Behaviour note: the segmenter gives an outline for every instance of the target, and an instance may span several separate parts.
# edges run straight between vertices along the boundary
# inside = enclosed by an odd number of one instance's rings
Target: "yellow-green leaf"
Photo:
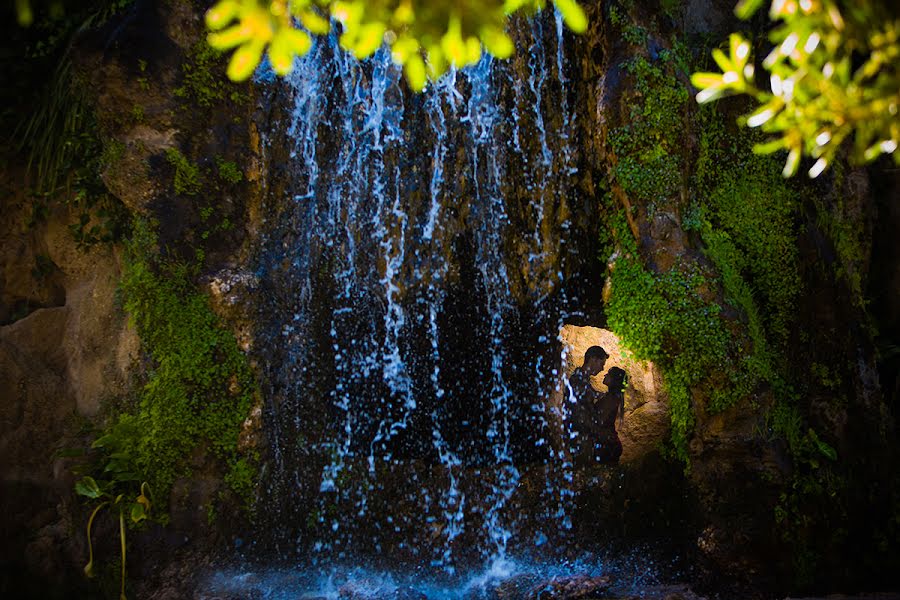
[[[130,511],[130,518],[134,523],[138,523],[147,518],[144,505],[140,503],[132,503]]]
[[[76,483],[75,486],[76,493],[83,496],[94,499],[98,498],[103,494],[95,480],[91,476],[86,476]]]
[[[235,51],[229,63],[227,70],[227,74],[230,79],[234,81],[244,81],[251,75],[259,64],[262,54],[265,45],[254,41],[243,45]]]
[[[480,60],[482,52],[482,47],[480,41],[475,36],[467,38],[466,45],[467,55],[466,60],[467,64],[474,64]]]
[[[783,176],[787,178],[792,176],[797,172],[799,165],[801,154],[800,148],[792,148],[790,151],[783,170]]]
[[[209,29],[214,30],[218,30],[226,26],[237,17],[240,9],[239,3],[234,0],[223,0],[212,7],[205,13],[205,21]]]
[[[294,53],[291,46],[290,42],[284,32],[279,32],[273,40],[268,50],[268,54],[270,62],[275,73],[279,75],[285,75],[292,70]]]
[[[370,23],[360,27],[356,41],[351,50],[358,59],[364,59],[372,55],[382,44],[385,28],[383,24],[379,23]]]
[[[294,29],[288,29],[283,32],[292,51],[297,55],[302,56],[308,53],[312,45],[312,41],[309,35],[302,31]]]
[[[401,37],[395,41],[391,48],[393,61],[398,64],[405,64],[408,59],[415,53],[419,52],[419,45],[414,38],[407,37]]]
[[[721,73],[701,72],[696,72],[691,77],[691,83],[699,89],[703,89],[716,86],[721,86],[724,84],[722,75]]]
[[[445,57],[452,63],[458,66],[465,65],[467,52],[465,44],[461,36],[461,28],[459,16],[455,15],[449,21],[447,31],[441,40],[441,48]]]
[[[763,4],[764,0],[741,0],[735,9],[735,14],[741,19],[745,20],[751,17],[760,7]]]
[[[439,45],[433,45],[428,48],[427,55],[427,70],[428,74],[432,79],[436,79],[446,72],[448,66],[447,61]]]
[[[588,23],[586,15],[582,9],[575,0],[554,0],[554,4],[559,10],[562,15],[564,21],[571,30],[577,33],[583,33],[587,28]]]
[[[326,35],[330,30],[331,26],[328,20],[309,10],[301,12],[300,16],[300,20],[304,27],[311,33],[319,35]]]
[[[722,51],[718,49],[713,49],[712,54],[713,58],[717,64],[722,70],[724,72],[732,71],[733,70],[731,62],[728,58]]]
[[[404,64],[404,72],[411,89],[418,92],[423,90],[427,81],[426,70],[424,62],[422,58],[417,52],[408,56]]]
[[[235,25],[221,32],[209,34],[207,38],[209,44],[214,48],[220,50],[227,50],[240,45],[248,41],[251,36],[248,29],[239,25]]]
[[[503,59],[507,58],[512,55],[514,48],[513,42],[504,32],[491,28],[486,28],[481,31],[481,39],[485,47],[490,54],[498,58]]]

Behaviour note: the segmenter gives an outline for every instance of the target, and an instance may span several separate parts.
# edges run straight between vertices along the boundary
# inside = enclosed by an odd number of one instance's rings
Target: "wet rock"
[[[253,337],[253,325],[256,314],[256,295],[259,285],[259,278],[247,269],[223,269],[210,278],[207,287],[214,312],[231,324],[240,348],[247,353],[251,348]]]
[[[427,595],[409,586],[392,586],[379,581],[363,579],[351,581],[343,585],[338,592],[339,598],[346,600],[427,600]]]
[[[498,600],[518,600],[525,597],[532,588],[540,583],[540,577],[533,574],[521,574],[509,578],[500,583],[493,591],[493,596]]]
[[[531,587],[525,594],[521,596],[522,600],[578,600],[584,598],[595,598],[609,590],[611,583],[610,577],[604,576],[594,577],[583,575],[556,577],[542,581]]]
[[[176,130],[171,128],[160,130],[141,125],[123,135],[119,142],[123,150],[117,160],[108,164],[101,174],[104,183],[112,194],[116,196],[131,211],[138,214],[145,214],[149,203],[159,194],[164,191],[164,185],[158,178],[151,175],[150,163],[153,157],[162,157],[167,149],[175,147]]]

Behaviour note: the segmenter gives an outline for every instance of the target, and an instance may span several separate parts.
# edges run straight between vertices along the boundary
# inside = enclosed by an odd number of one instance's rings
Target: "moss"
[[[815,195],[813,200],[817,210],[817,224],[833,244],[837,259],[834,264],[835,276],[845,281],[851,293],[852,300],[857,307],[865,311],[866,303],[862,273],[865,269],[866,255],[866,235],[862,214],[854,214],[854,209],[847,204],[846,197],[853,194],[846,189],[846,167],[841,162],[837,162],[831,167],[833,187],[836,191],[830,199]]]
[[[626,2],[622,8],[612,4],[609,9],[611,23],[620,28],[622,38],[630,44],[638,46],[645,44],[648,38],[648,32],[642,27],[633,22],[628,15],[627,11],[631,8],[632,2]]]
[[[182,65],[182,78],[181,85],[176,88],[174,92],[176,96],[185,100],[188,106],[196,107],[209,108],[228,98],[239,100],[241,96],[236,84],[232,83],[225,75],[225,59],[223,53],[211,47],[203,38],[193,46],[187,58]]]
[[[708,218],[708,226],[703,228],[704,242],[712,235],[727,235],[737,251],[726,256],[731,264],[716,263],[718,268],[734,271],[752,284],[751,292],[761,300],[761,313],[770,342],[784,347],[795,311],[796,299],[801,292],[797,248],[796,216],[799,205],[799,193],[781,176],[781,168],[776,159],[752,154],[752,138],[746,134],[730,135],[725,129],[722,117],[711,110],[704,110],[698,118],[702,133],[700,153],[696,164],[693,184],[700,209]],[[749,308],[743,301],[745,310]]]
[[[637,102],[632,102],[627,124],[612,130],[609,135],[609,143],[618,160],[614,170],[614,177],[626,193],[640,199],[651,202],[665,202],[676,194],[681,184],[683,163],[679,146],[681,132],[684,124],[682,115],[689,96],[687,91],[669,72],[666,61],[655,64],[642,57],[638,57],[626,64],[625,68],[634,77]]]
[[[726,133],[720,116],[706,111],[688,121],[686,106],[690,95],[672,74],[680,53],[667,50],[654,62],[639,56],[625,66],[634,79],[636,101],[629,104],[628,124],[612,129],[608,141],[618,160],[611,174],[627,194],[650,209],[666,203],[673,210],[684,209],[683,227],[700,233],[705,253],[715,267],[715,273],[702,271],[694,262],[682,262],[663,274],[650,272],[643,265],[633,239],[618,237],[619,256],[611,275],[613,293],[607,306],[608,324],[638,358],[654,361],[663,371],[672,409],[672,441],[676,455],[687,461],[686,443],[694,420],[691,389],[702,382],[711,412],[720,411],[751,395],[762,381],[772,386],[780,398],[791,394],[781,370],[781,350],[786,343],[800,286],[794,218],[799,196],[784,182],[774,161],[751,154],[748,136],[737,138]],[[683,134],[687,124],[701,130],[700,150],[690,182],[694,196],[690,206],[680,208],[685,168],[689,158],[684,151]],[[742,320],[726,320],[714,299],[717,288],[723,290],[726,303],[741,312]],[[625,232],[624,223],[611,223],[612,229]]]
[[[120,288],[125,308],[153,364],[149,378],[141,393],[134,415],[140,424],[140,436],[135,442],[135,462],[142,478],[150,482],[155,494],[166,498],[175,479],[190,474],[189,457],[199,449],[208,451],[228,465],[227,483],[249,504],[255,479],[256,457],[243,455],[237,447],[241,426],[250,410],[257,388],[253,375],[232,334],[222,327],[209,305],[207,297],[194,289],[187,266],[162,260],[155,248],[155,236],[146,222],[138,221],[127,249]]]
[[[199,167],[190,162],[177,148],[169,148],[166,152],[167,161],[175,168],[174,181],[174,187],[177,194],[195,195],[201,190],[200,173]]]
[[[226,161],[221,156],[217,156],[215,160],[219,176],[225,183],[232,184],[236,184],[243,180],[243,174],[238,166],[235,162]]]
[[[616,260],[611,276],[613,292],[606,307],[609,328],[620,336],[623,344],[637,359],[654,361],[663,371],[670,403],[672,426],[672,441],[676,455],[687,463],[687,440],[694,422],[691,399],[691,388],[704,379],[709,372],[727,369],[729,354],[729,336],[719,317],[720,307],[703,299],[702,292],[709,282],[693,263],[683,263],[662,274],[650,273],[640,262],[633,239],[626,237],[621,240],[622,256]],[[624,215],[619,214],[617,231],[625,231]]]

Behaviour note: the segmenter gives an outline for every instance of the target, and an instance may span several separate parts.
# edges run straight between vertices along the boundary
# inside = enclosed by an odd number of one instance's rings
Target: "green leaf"
[[[404,72],[411,89],[417,92],[423,91],[427,80],[426,69],[423,59],[418,53],[409,55],[404,65]]]
[[[79,480],[75,485],[75,491],[80,495],[94,499],[101,497],[102,493],[96,481],[91,476],[87,476]]]
[[[243,45],[235,51],[229,63],[227,70],[227,74],[230,79],[234,81],[243,81],[250,77],[259,64],[264,47],[263,43],[252,41]]]
[[[281,34],[285,36],[292,51],[299,56],[305,55],[311,47],[312,42],[308,34],[299,30],[289,29],[281,30]]]
[[[147,518],[145,507],[142,503],[136,502],[131,505],[130,511],[130,515],[131,519],[134,523],[138,523]]]
[[[769,154],[783,149],[787,147],[787,140],[784,138],[777,139],[762,143],[755,144],[753,147],[753,152],[759,154]]]
[[[740,19],[745,20],[750,18],[763,4],[764,0],[741,0],[735,8],[735,13]]]
[[[217,30],[223,28],[237,17],[240,7],[239,3],[233,0],[223,0],[211,8],[206,12],[205,19],[208,28],[212,30]]]
[[[502,31],[492,28],[486,28],[481,31],[481,40],[488,52],[496,58],[505,59],[512,55],[514,49],[514,45],[511,39]]]
[[[107,434],[102,436],[96,440],[92,443],[92,448],[103,448],[116,441],[116,436],[112,434]]]
[[[352,47],[351,50],[358,59],[364,59],[372,55],[382,44],[385,31],[384,25],[380,23],[372,23],[361,26],[359,30],[355,42]]]
[[[577,33],[582,33],[586,31],[588,24],[586,15],[582,9],[575,0],[554,0],[554,4],[560,11],[567,26],[573,31]]]
[[[272,67],[276,74],[281,75],[285,75],[291,71],[293,64],[294,53],[292,48],[288,30],[283,29],[276,34],[268,50],[268,54]]]
[[[331,27],[330,22],[326,19],[311,11],[303,11],[300,15],[300,20],[303,26],[311,33],[319,35],[325,35],[330,32]]]
[[[733,66],[731,62],[724,52],[719,49],[714,49],[712,52],[712,56],[716,63],[721,68],[723,72],[728,72],[734,70]]]
[[[722,75],[721,73],[705,72],[698,72],[691,75],[691,84],[699,89],[703,89],[711,87],[721,86],[724,84]]]
[[[252,36],[248,28],[239,25],[235,25],[221,32],[208,34],[207,39],[210,46],[219,50],[227,50],[243,44],[251,40]]]

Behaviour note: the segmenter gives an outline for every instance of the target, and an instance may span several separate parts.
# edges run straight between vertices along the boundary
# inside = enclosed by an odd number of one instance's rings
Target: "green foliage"
[[[199,168],[188,160],[178,149],[173,147],[166,150],[166,157],[168,162],[175,168],[174,181],[174,187],[177,194],[195,195],[201,190],[200,173]]]
[[[226,161],[221,156],[217,156],[215,160],[219,176],[224,182],[231,184],[236,184],[242,181],[243,177],[243,174],[238,166],[235,162]]]
[[[848,201],[848,196],[852,197],[852,193],[848,194],[846,188],[845,166],[840,162],[835,164],[832,171],[834,193],[823,196],[819,195],[812,196],[816,208],[817,224],[831,242],[837,255],[837,259],[834,263],[835,276],[844,280],[850,289],[852,300],[857,307],[866,311],[866,302],[862,274],[866,270],[867,258],[866,248],[867,246],[864,219],[857,208]]]
[[[751,333],[766,330],[771,343],[785,344],[795,311],[795,300],[801,290],[798,262],[795,218],[799,205],[799,193],[780,178],[778,165],[771,158],[755,156],[748,151],[751,143],[747,136],[733,136],[726,131],[720,115],[704,112],[701,116],[701,151],[695,167],[694,186],[700,203],[696,209],[701,220],[708,220],[708,224],[699,228],[707,246],[707,250],[720,272],[731,271],[753,284],[748,294],[762,301],[759,311],[750,308],[748,299],[737,303],[749,317],[754,313],[763,314],[765,320],[755,325],[751,317]],[[748,296],[737,291],[739,283],[729,286],[726,278],[726,294],[735,290],[735,298]],[[722,246],[727,243],[734,245],[732,252]]]
[[[895,153],[900,135],[900,21],[878,2],[844,3],[828,0],[805,2],[795,0],[776,0],[771,3],[770,18],[781,23],[769,35],[775,47],[761,64],[770,77],[767,88],[757,86],[750,42],[738,34],[731,34],[728,53],[715,49],[713,56],[722,73],[696,72],[691,80],[700,90],[697,101],[707,102],[729,94],[747,94],[760,105],[745,121],[747,125],[775,135],[770,141],[757,145],[755,150],[763,154],[787,149],[788,157],[782,173],[787,177],[795,174],[804,155],[817,159],[807,174],[815,178],[833,161],[843,141],[852,140],[852,159],[861,163],[873,160],[883,153],[893,154],[896,163],[900,165],[900,153]],[[746,19],[761,7],[763,0],[742,0],[737,9],[738,15]]]
[[[811,507],[820,506],[830,506],[833,512],[844,515],[840,522],[846,521],[846,507],[841,505],[840,498],[846,484],[842,478],[838,477],[832,467],[838,456],[836,450],[817,435],[814,429],[803,426],[803,418],[795,405],[783,401],[777,403],[768,415],[769,428],[773,435],[786,440],[794,463],[794,472],[789,484],[780,495],[778,503],[774,508],[774,515],[782,540],[793,545],[795,584],[805,586],[812,584],[821,549],[812,547],[809,540],[813,537],[813,528],[822,527]],[[849,534],[845,527],[838,525],[830,529],[827,538],[830,543],[839,543]]]
[[[726,371],[729,386],[715,390],[711,397],[711,405],[714,410],[725,408],[751,393],[761,383],[769,384],[777,397],[785,400],[792,395],[785,372],[783,355],[795,314],[796,298],[801,292],[795,219],[800,197],[780,176],[778,165],[770,158],[757,156],[749,152],[750,141],[747,136],[729,134],[720,115],[705,111],[698,115],[702,136],[692,184],[696,195],[684,228],[699,232],[704,245],[704,252],[716,268],[727,304],[741,311],[745,323],[734,332],[733,346],[735,359]]]
[[[254,377],[232,334],[223,328],[210,308],[206,296],[193,289],[188,266],[163,260],[155,248],[155,238],[146,222],[138,221],[127,251],[121,287],[125,308],[154,364],[150,377],[143,390],[134,418],[139,425],[139,435],[133,446],[135,468],[163,497],[167,496],[174,480],[189,473],[188,457],[200,447],[225,461],[230,469],[226,479],[249,505],[252,490],[256,456],[242,456],[237,447],[239,433],[257,391]]]
[[[4,91],[10,94],[4,99],[14,104],[20,102],[29,116],[23,121],[17,113],[16,122],[10,124],[18,150],[28,157],[28,172],[32,176],[34,192],[40,195],[54,193],[70,184],[69,173],[87,153],[82,137],[86,134],[96,139],[93,113],[89,105],[87,85],[76,80],[69,53],[72,41],[78,33],[99,26],[130,4],[132,0],[94,0],[79,2],[46,1],[34,4],[19,0],[16,5],[21,24],[31,26],[30,39],[26,38],[20,56],[6,57],[9,63],[18,61],[27,74],[4,81]],[[28,77],[33,73],[41,73],[39,80]]]
[[[612,280],[612,293],[606,307],[609,328],[621,338],[623,345],[639,359],[655,362],[664,371],[666,389],[669,394],[672,424],[672,440],[676,455],[687,463],[686,441],[694,422],[690,389],[710,373],[728,368],[729,350],[729,336],[719,317],[720,307],[704,299],[703,294],[710,282],[690,264],[677,265],[669,271],[659,274],[652,273],[643,268],[632,238],[623,235],[620,239],[620,256],[616,258],[610,276]],[[622,213],[614,219],[617,231],[627,231]]]
[[[436,79],[451,66],[462,67],[477,62],[482,54],[482,45],[490,54],[504,59],[513,53],[513,42],[505,32],[508,15],[520,12],[532,12],[545,8],[546,0],[375,0],[221,0],[206,13],[210,45],[221,50],[235,49],[228,67],[228,77],[238,81],[248,78],[260,62],[265,51],[275,72],[282,75],[291,72],[294,56],[307,54],[311,46],[310,34],[323,35],[330,31],[332,18],[341,24],[340,45],[361,59],[368,57],[385,43],[390,47],[394,62],[403,66],[407,82],[417,91],[423,89],[429,78]],[[587,29],[587,17],[575,0],[552,0],[569,28],[580,33]]]
[[[612,293],[606,308],[609,326],[638,358],[654,361],[663,372],[672,410],[673,442],[676,455],[687,461],[686,441],[693,423],[692,388],[703,382],[708,410],[715,412],[751,395],[760,383],[769,383],[780,397],[790,392],[780,371],[779,350],[786,341],[799,288],[794,218],[798,195],[785,184],[772,160],[750,154],[747,138],[727,134],[718,115],[703,113],[695,121],[703,136],[690,187],[697,194],[683,216],[684,229],[699,232],[707,256],[716,268],[718,279],[690,264],[678,264],[664,273],[652,273],[643,266],[633,238],[616,237],[618,257],[610,274]],[[611,131],[608,140],[618,160],[612,174],[627,194],[644,202],[650,208],[665,203],[678,206],[686,157],[682,142],[688,96],[683,86],[669,72],[669,65],[681,62],[677,53],[667,52],[657,63],[638,57],[625,66],[634,79],[636,101],[629,104],[628,123]],[[728,304],[740,310],[745,322],[726,321],[714,299],[720,285]],[[613,219],[612,230],[624,232],[623,213]]]
[[[689,97],[687,91],[666,69],[666,60],[655,65],[643,57],[638,57],[626,64],[625,68],[634,78],[638,101],[632,103],[627,124],[612,130],[609,135],[609,142],[617,158],[614,174],[618,182],[626,192],[641,199],[653,202],[664,202],[676,194],[682,182],[682,159],[679,150],[680,136],[684,123],[684,109]]]
[[[633,22],[628,16],[624,9],[612,4],[609,9],[611,23],[620,28],[622,38],[627,42],[633,45],[642,45],[646,43],[648,38],[648,34],[646,30]]]
[[[128,230],[127,211],[118,199],[109,194],[101,178],[101,173],[119,159],[109,151],[116,145],[102,137],[97,117],[91,105],[91,89],[82,77],[77,76],[70,59],[69,49],[75,35],[87,28],[99,26],[128,2],[92,1],[78,4],[59,5],[64,11],[51,11],[44,3],[36,4],[35,20],[22,43],[21,56],[12,55],[29,74],[17,77],[5,90],[19,109],[11,113],[17,121],[9,124],[16,150],[26,159],[28,193],[32,196],[32,215],[28,225],[35,225],[46,217],[59,204],[67,205],[77,220],[69,227],[79,247],[119,240]],[[31,73],[50,73],[38,80]]]
[[[229,83],[222,75],[224,70],[224,56],[222,52],[211,47],[203,40],[194,45],[186,60],[182,64],[182,77],[181,84],[173,91],[177,97],[187,100],[191,106],[208,108],[222,101],[227,97],[237,94],[233,84]]]
[[[91,445],[101,455],[92,463],[94,475],[86,475],[75,484],[75,492],[97,502],[87,522],[87,536],[89,551],[89,559],[83,571],[89,577],[94,577],[94,561],[91,535],[93,523],[99,512],[106,507],[111,508],[118,518],[121,556],[120,567],[120,599],[125,600],[126,524],[137,525],[150,518],[152,505],[149,485],[140,478],[135,458],[136,445],[141,436],[139,421],[130,415],[124,415]]]

